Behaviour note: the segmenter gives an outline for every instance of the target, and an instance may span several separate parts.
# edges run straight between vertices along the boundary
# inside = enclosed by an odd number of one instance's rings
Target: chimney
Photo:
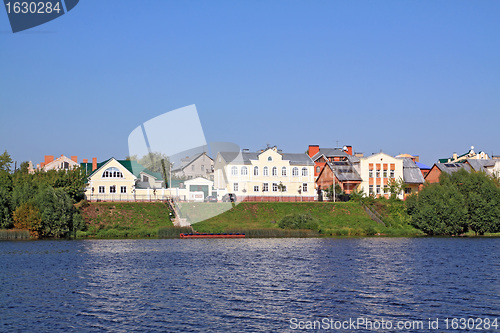
[[[97,161],[96,157],[93,157],[92,160],[92,171],[95,171],[97,168]]]
[[[453,160],[455,161],[458,157],[457,153],[455,151],[453,154]]]
[[[77,156],[71,156],[71,160],[76,163],[78,163],[78,159]]]
[[[319,152],[319,145],[309,145],[309,150],[308,148],[309,156],[309,157],[313,157],[315,155]]]
[[[347,154],[352,156],[353,155],[353,151],[352,146],[346,146],[347,150],[346,152]]]
[[[46,165],[54,160],[54,156],[52,155],[45,155],[45,158],[44,165]]]
[[[88,163],[88,159],[83,159],[83,162],[81,162],[85,164]]]

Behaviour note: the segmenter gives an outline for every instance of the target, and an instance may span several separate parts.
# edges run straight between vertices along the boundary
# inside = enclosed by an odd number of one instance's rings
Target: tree
[[[21,229],[28,229],[30,232],[30,236],[34,238],[39,238],[40,233],[42,225],[42,222],[40,212],[32,203],[24,203],[15,210],[13,214],[14,224],[14,228]]]
[[[341,186],[338,184],[336,184],[335,187],[335,192],[333,189],[333,185],[332,185],[323,191],[325,191],[325,194],[328,199],[328,200],[333,201],[333,199],[334,193],[336,197],[342,194],[343,191],[342,190]]]
[[[11,165],[13,161],[11,157],[7,152],[6,149],[3,154],[0,155],[0,170],[8,172],[10,172]]]
[[[484,172],[476,172],[474,171],[468,172],[462,169],[450,175],[445,174],[441,177],[440,181],[443,185],[448,186],[453,185],[457,187],[459,191],[463,196],[467,210],[467,218],[470,229],[476,233],[481,235],[487,232],[500,232],[500,188],[496,185],[495,180]]]
[[[463,196],[455,186],[443,186],[437,183],[425,185],[423,189],[418,194],[414,194],[408,197],[406,201],[407,211],[412,217],[411,222],[413,226],[429,235],[457,235],[465,233],[468,229],[467,218],[467,210]]]
[[[404,181],[400,176],[397,180],[393,178],[389,179],[388,183],[388,187],[390,194],[390,199],[395,200],[400,193],[404,192],[407,186],[406,185]]]
[[[40,211],[42,224],[40,230],[40,237],[53,237],[57,238],[69,236],[70,232],[74,231],[73,224],[73,214],[76,213],[75,209],[72,204],[72,201],[68,194],[62,189],[55,189],[51,187],[46,187],[39,191],[35,198],[35,205]]]

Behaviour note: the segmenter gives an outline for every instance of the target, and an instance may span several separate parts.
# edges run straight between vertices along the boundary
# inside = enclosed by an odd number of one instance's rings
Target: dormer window
[[[106,169],[103,173],[102,178],[123,178],[123,176],[122,172],[118,169],[114,167],[113,167]]]

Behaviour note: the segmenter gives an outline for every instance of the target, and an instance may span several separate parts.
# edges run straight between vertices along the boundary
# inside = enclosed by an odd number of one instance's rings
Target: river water
[[[9,332],[289,332],[312,327],[314,331],[365,332],[428,331],[500,331],[500,238],[360,238],[356,239],[246,239],[182,240],[105,240],[0,242],[0,332]],[[476,323],[468,322],[459,326],[461,318],[473,318]],[[495,317],[499,322],[495,330]]]

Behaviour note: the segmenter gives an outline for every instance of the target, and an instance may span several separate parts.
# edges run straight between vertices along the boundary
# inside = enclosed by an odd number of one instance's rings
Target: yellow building
[[[164,187],[162,175],[150,171],[135,161],[125,160],[118,160],[112,158],[93,166],[89,163],[81,163],[84,170],[93,170],[88,177],[88,183],[85,193],[87,200],[94,201],[123,201],[146,200],[160,200],[166,198],[168,193]]]
[[[219,152],[215,160],[214,171],[214,185],[220,196],[224,193],[234,193],[239,201],[315,201],[314,176],[314,163],[307,154],[282,153],[275,146],[255,153],[246,151],[240,152]]]
[[[389,197],[389,184],[391,180],[404,179],[403,168],[403,160],[391,156],[381,152],[367,157],[360,158],[360,174],[362,181],[358,188],[363,190],[365,194],[378,197],[383,196]],[[399,198],[403,199],[403,193],[398,193]]]

